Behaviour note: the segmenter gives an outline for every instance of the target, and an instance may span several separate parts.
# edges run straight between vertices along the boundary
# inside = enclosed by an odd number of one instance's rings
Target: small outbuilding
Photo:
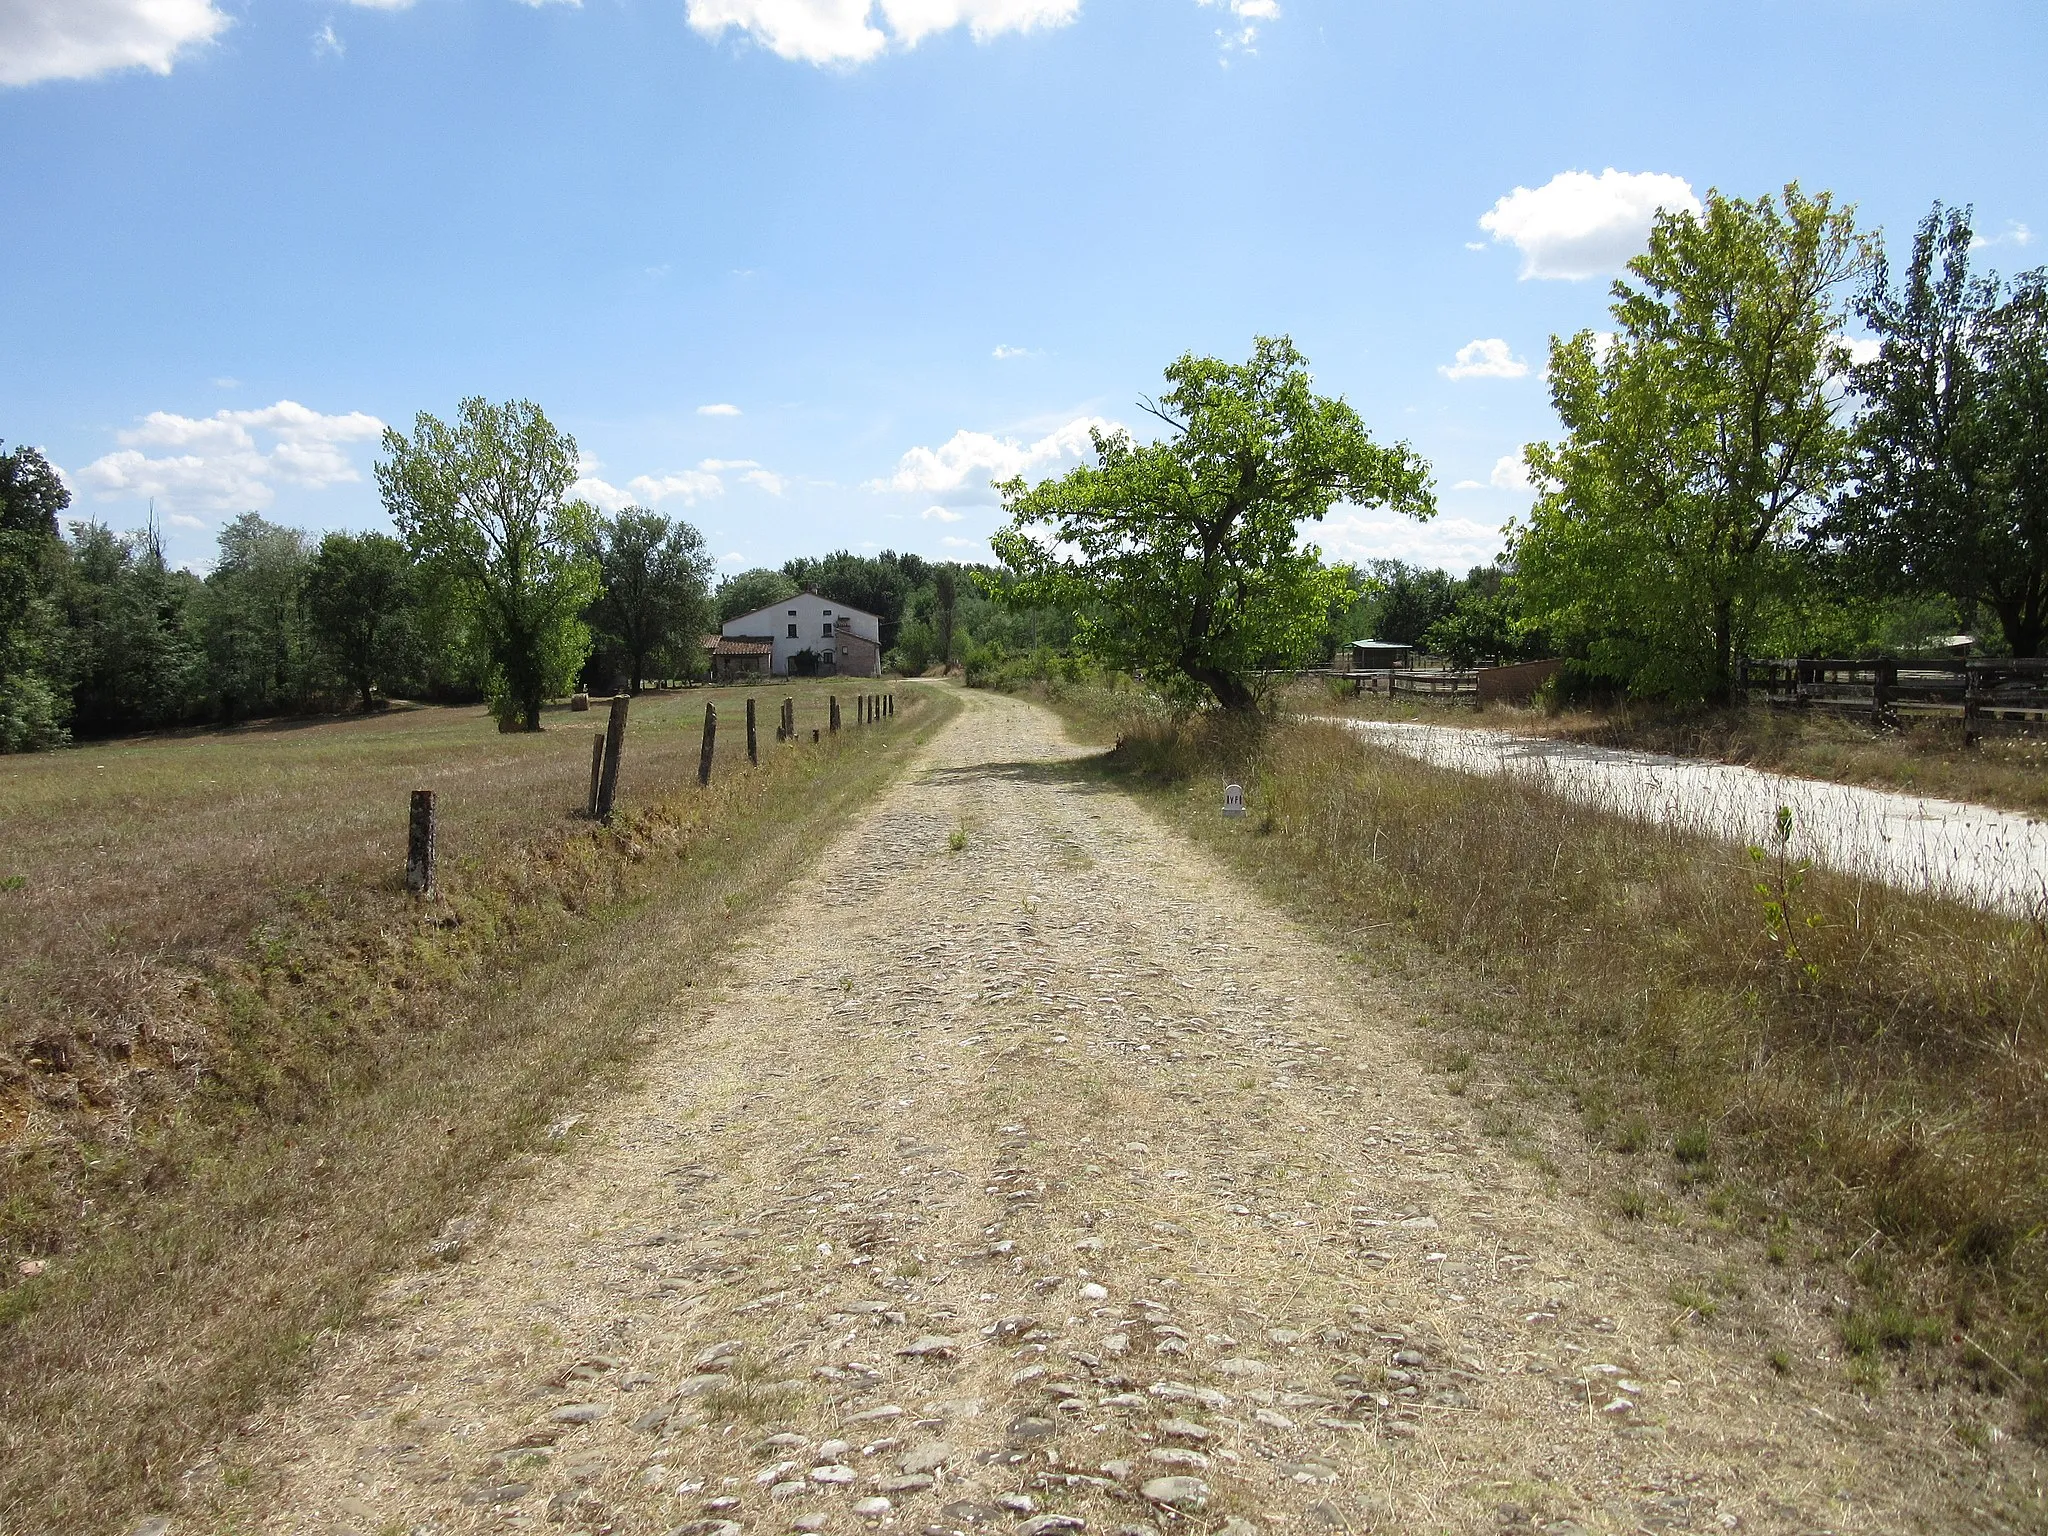
[[[1367,639],[1362,639],[1340,644],[1332,660],[1332,670],[1340,673],[1375,672],[1411,668],[1414,663],[1414,649],[1411,645]]]
[[[715,635],[704,637],[703,644],[708,658],[711,681],[715,683],[740,682],[769,677],[774,651],[773,639],[767,635],[756,637]]]

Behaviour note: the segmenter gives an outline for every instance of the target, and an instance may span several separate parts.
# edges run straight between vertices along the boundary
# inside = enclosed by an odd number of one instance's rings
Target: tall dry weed
[[[1680,828],[1649,825],[1573,803],[1527,780],[1468,776],[1363,745],[1340,729],[1302,725],[1255,731],[1205,720],[1127,733],[1111,760],[1127,777],[1174,785],[1185,823],[1364,950],[1420,939],[1473,977],[1463,1026],[1573,1096],[1596,1134],[1647,1123],[1690,1183],[1739,1180],[1756,1215],[1788,1209],[1886,1261],[1867,1273],[1873,1284],[1953,1308],[1952,1332],[1982,1338],[1968,1311],[1995,1295],[2011,1360],[2039,1386],[2048,1328],[2048,939],[2043,926],[1849,876],[1784,864],[1771,827],[1758,828],[1758,853]],[[1225,776],[1241,778],[1253,816],[1226,828],[1210,804]]]

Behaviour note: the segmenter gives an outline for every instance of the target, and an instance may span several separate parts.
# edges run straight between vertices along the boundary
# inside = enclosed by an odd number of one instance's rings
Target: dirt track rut
[[[721,1536],[1087,1532],[1458,1530],[1941,1530],[2028,1471],[1991,1472],[1906,1400],[1864,1406],[1828,1362],[1824,1304],[1791,1278],[1705,1325],[1672,1298],[1710,1287],[1721,1257],[1682,1235],[1616,1230],[1556,1174],[1513,1156],[1427,1068],[1397,1000],[1220,872],[1128,800],[1061,766],[1075,754],[1047,713],[1017,701],[974,694],[917,765],[774,909],[748,922],[716,987],[679,990],[634,1090],[592,1106],[544,1171],[502,1193],[492,1222],[458,1257],[401,1275],[303,1394],[252,1424],[194,1477],[172,1531],[450,1533],[532,1527]],[[1763,1332],[1790,1351],[1790,1379],[1766,1364]]]

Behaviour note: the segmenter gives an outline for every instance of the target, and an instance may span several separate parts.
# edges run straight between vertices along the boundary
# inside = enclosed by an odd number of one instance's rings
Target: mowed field
[[[67,752],[0,758],[0,928],[0,1010],[10,1064],[45,1036],[44,1057],[137,1049],[140,1015],[222,951],[241,951],[273,918],[315,907],[337,916],[402,892],[408,796],[415,787],[438,791],[440,859],[455,864],[577,817],[586,806],[592,737],[604,727],[607,704],[585,714],[551,706],[539,734],[500,734],[481,706],[401,708],[373,716],[267,723],[237,729],[92,743]],[[622,807],[653,802],[691,783],[697,771],[705,704],[720,712],[714,777],[727,776],[746,762],[744,688],[645,694],[634,701],[620,789]],[[796,700],[800,737],[827,726],[830,695],[840,696],[850,729],[854,693],[842,684],[806,682],[755,691],[763,753],[775,751],[775,718],[785,697]],[[14,1143],[34,1116],[18,1077],[0,1114],[0,1143]]]

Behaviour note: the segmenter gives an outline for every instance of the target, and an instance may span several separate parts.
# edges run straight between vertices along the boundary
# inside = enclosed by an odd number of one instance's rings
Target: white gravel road
[[[1970,804],[1779,775],[1733,765],[1469,728],[1320,717],[1374,743],[1429,763],[1475,774],[1515,773],[1572,799],[1648,821],[1685,826],[1743,843],[1768,843],[1781,805],[1794,812],[1792,848],[1797,856],[1907,889],[1924,889],[1993,909],[2033,914],[2048,905],[2048,824],[2026,815]]]

